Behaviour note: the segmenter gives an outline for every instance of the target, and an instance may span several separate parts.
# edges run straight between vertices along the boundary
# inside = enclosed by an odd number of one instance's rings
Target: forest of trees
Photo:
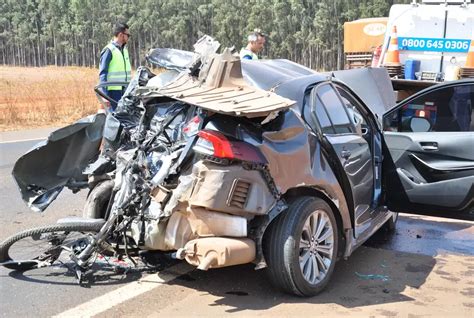
[[[191,50],[194,42],[203,34],[208,34],[220,41],[223,47],[235,46],[238,50],[245,44],[246,35],[255,28],[259,28],[269,36],[262,56],[269,58],[286,58],[315,69],[332,69],[341,68],[343,64],[343,23],[361,18],[387,16],[392,3],[408,3],[412,0],[186,0],[109,0],[105,1],[87,0],[2,0],[0,4],[0,63],[5,65],[28,66],[43,66],[48,65],[97,67],[101,50],[112,37],[112,26],[117,20],[129,23],[132,36],[128,45],[132,61],[135,67],[144,63],[144,54],[152,47],[168,47]]]

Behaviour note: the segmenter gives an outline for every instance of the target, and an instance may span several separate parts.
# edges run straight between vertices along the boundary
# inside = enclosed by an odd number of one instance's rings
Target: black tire
[[[302,197],[293,201],[287,210],[272,223],[265,237],[264,251],[268,268],[269,278],[278,289],[300,296],[314,296],[323,290],[329,281],[334,269],[337,257],[339,237],[337,224],[332,210],[323,199],[311,197]],[[321,224],[321,231],[317,230]],[[327,254],[321,250],[328,250]],[[329,238],[322,240],[324,236]],[[319,239],[313,240],[316,236]],[[309,232],[313,234],[308,236]]]
[[[83,247],[88,243],[89,233],[97,233],[101,228],[102,224],[98,223],[76,222],[78,223],[58,224],[35,228],[23,231],[8,238],[0,244],[0,263],[9,262],[2,265],[8,268],[22,271],[38,267],[38,261],[44,261],[52,264],[60,255],[63,249],[62,246],[66,246],[75,249]]]
[[[398,219],[398,213],[393,212],[392,217],[389,218],[386,222],[381,228],[381,229],[384,233],[391,234],[395,233]]]
[[[83,211],[83,218],[92,218],[94,219],[105,218],[105,214],[113,190],[114,182],[113,180],[107,180],[99,183],[91,190],[87,198]]]

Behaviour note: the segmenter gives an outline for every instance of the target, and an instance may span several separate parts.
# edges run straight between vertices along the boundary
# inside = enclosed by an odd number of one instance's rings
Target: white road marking
[[[20,142],[37,141],[45,140],[48,137],[44,137],[42,138],[26,139],[21,140],[5,141],[0,141],[0,144],[17,143]]]
[[[91,317],[101,313],[119,304],[139,295],[157,288],[181,275],[189,272],[195,268],[190,268],[190,266],[186,263],[181,263],[171,267],[160,273],[148,275],[135,282],[128,284],[110,292],[54,316],[52,318]]]

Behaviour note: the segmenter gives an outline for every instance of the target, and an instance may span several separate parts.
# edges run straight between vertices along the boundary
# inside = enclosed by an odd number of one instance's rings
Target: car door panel
[[[421,204],[434,205],[451,208],[461,207],[466,201],[474,180],[473,176],[461,178],[453,180],[449,180],[427,183],[421,182],[418,180],[414,180],[413,175],[410,174],[405,170],[401,168],[397,168],[397,173],[409,198],[410,202]]]
[[[474,220],[474,79],[446,82],[426,89],[406,99],[383,115],[384,154],[383,165],[385,202],[390,209],[395,211],[463,219]]]
[[[474,167],[474,132],[438,132],[416,133],[384,132],[385,143],[389,146],[389,150],[395,162],[402,160],[404,156],[413,154],[423,161],[435,166],[444,167],[447,171],[451,165],[454,168],[462,168],[469,169]],[[437,149],[435,150],[423,146],[427,143],[435,144]]]
[[[338,84],[324,84],[316,87],[312,90],[309,102],[311,113],[307,112],[305,117],[309,119],[313,118],[327,142],[331,147],[334,154],[340,162],[341,171],[347,183],[346,191],[350,192],[350,196],[353,206],[355,226],[355,235],[357,238],[373,226],[372,222],[374,218],[373,212],[375,196],[379,197],[375,187],[380,184],[380,178],[374,166],[372,139],[375,128],[369,125],[365,114],[361,113],[360,106],[357,101],[348,91]]]
[[[441,155],[439,159],[431,157],[424,159],[420,158],[421,155],[418,156],[412,153],[409,158],[413,158],[414,164],[421,167],[425,170],[431,171],[435,174],[443,174],[467,171],[474,169],[474,161],[459,159],[461,160],[454,160],[441,157]]]
[[[402,212],[421,212],[425,214],[471,219],[474,217],[473,208],[474,178],[474,132],[385,132],[384,137],[387,150],[390,158],[391,168],[388,162],[384,162],[385,175],[388,187],[387,192],[388,205],[391,210]]]
[[[337,154],[347,176],[352,190],[354,201],[354,207],[357,215],[369,208],[372,199],[373,171],[371,152],[369,146],[363,138],[357,135],[344,135],[342,136],[326,136],[327,139],[332,146]]]

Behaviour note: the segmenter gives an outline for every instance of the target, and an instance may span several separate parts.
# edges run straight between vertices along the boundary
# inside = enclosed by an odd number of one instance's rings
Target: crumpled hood
[[[52,132],[46,140],[39,143],[17,160],[12,172],[14,178],[20,190],[23,199],[32,210],[43,212],[62,190],[64,186],[79,187],[81,183],[87,181],[87,176],[81,173],[99,154],[99,148],[102,137],[105,118],[105,114],[95,114],[82,119],[73,124]]]
[[[333,76],[344,83],[354,91],[377,117],[379,123],[382,123],[383,115],[396,104],[395,93],[393,89],[392,84],[387,71],[385,68],[362,68],[358,69],[344,70],[331,72]]]

